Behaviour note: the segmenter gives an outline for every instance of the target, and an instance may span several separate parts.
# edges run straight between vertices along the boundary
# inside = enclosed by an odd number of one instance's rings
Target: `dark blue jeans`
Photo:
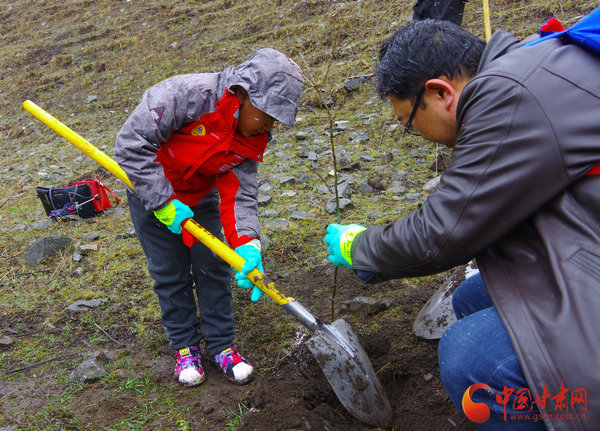
[[[531,403],[524,409],[515,408],[515,393],[521,389],[529,387],[524,376],[518,359],[506,330],[488,294],[480,273],[470,277],[458,286],[453,296],[453,307],[458,321],[448,329],[440,340],[438,354],[442,381],[451,399],[459,411],[463,412],[462,399],[467,388],[476,383],[484,383],[490,387],[494,395],[490,395],[484,388],[476,390],[473,394],[472,400],[477,403],[483,403],[490,408],[490,418],[483,423],[477,425],[480,430],[546,430],[545,426],[535,405],[530,411]],[[505,405],[496,401],[496,395],[501,395],[505,388],[515,389],[506,405],[506,422],[505,419]],[[530,415],[529,419],[524,419],[526,414]]]
[[[181,235],[171,233],[166,226],[156,219],[152,211],[145,210],[139,198],[128,191],[128,200],[133,224],[147,259],[148,270],[154,281],[154,289],[157,294],[161,310],[162,322],[166,329],[171,349],[177,350],[186,346],[199,345],[204,337],[208,354],[212,356],[233,345],[233,339],[235,334],[231,298],[231,269],[225,262],[200,243],[195,243],[191,249],[184,245]],[[216,191],[205,196],[200,204],[192,209],[195,215],[194,219],[215,236],[223,241]],[[197,317],[199,308],[201,318]]]

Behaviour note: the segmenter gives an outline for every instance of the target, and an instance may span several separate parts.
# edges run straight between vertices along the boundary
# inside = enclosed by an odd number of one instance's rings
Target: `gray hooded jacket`
[[[600,430],[600,221],[600,175],[585,175],[600,159],[600,58],[578,47],[555,39],[523,48],[513,36],[500,31],[494,34],[485,50],[477,75],[463,90],[457,108],[458,139],[448,168],[443,174],[437,190],[429,196],[421,209],[390,225],[371,227],[355,238],[352,251],[353,269],[376,272],[376,280],[433,274],[463,264],[476,257],[486,286],[510,336],[533,395],[543,393],[545,385],[553,397],[560,393],[562,384],[573,393],[581,388],[587,391],[587,407],[567,399],[568,411],[555,409],[555,402],[549,400],[542,413],[548,413],[546,424],[549,429]],[[585,419],[559,420],[559,413],[585,414]]]
[[[252,105],[285,124],[293,127],[299,104],[303,80],[299,66],[279,51],[267,47],[256,51],[250,59],[239,66],[230,67],[219,73],[203,73],[174,76],[159,83],[146,91],[143,95],[140,103],[126,121],[116,137],[115,156],[117,162],[123,168],[147,210],[152,210],[162,207],[175,193],[164,173],[162,167],[156,160],[156,153],[175,131],[189,123],[197,120],[204,114],[215,110],[215,102],[226,90],[239,85],[248,92]],[[247,160],[235,168],[241,183],[248,183],[250,193],[241,192],[240,196],[256,200],[255,190],[257,161]],[[250,201],[245,207],[256,206]]]

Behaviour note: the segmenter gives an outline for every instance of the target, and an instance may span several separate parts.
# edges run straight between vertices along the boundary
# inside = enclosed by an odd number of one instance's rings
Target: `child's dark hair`
[[[382,99],[392,94],[399,99],[409,99],[414,100],[426,81],[443,75],[449,78],[464,77],[471,77],[475,75],[485,46],[485,42],[459,26],[446,21],[428,19],[421,21],[413,21],[400,28],[382,45],[379,55],[379,63],[376,67],[376,91]]]

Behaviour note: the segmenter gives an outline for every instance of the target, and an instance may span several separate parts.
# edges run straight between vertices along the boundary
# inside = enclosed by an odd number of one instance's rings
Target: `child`
[[[229,266],[202,244],[195,242],[180,226],[190,217],[223,241],[222,227],[228,244],[247,261],[240,273],[236,273],[237,284],[245,289],[254,286],[245,275],[256,267],[263,272],[260,251],[260,229],[257,211],[257,170],[276,120],[293,127],[298,108],[302,86],[302,76],[298,65],[277,50],[267,48],[258,50],[247,62],[218,73],[202,73],[174,76],[159,83],[145,92],[139,105],[125,122],[117,136],[115,156],[136,190],[128,190],[128,198],[133,224],[147,259],[171,348],[178,351],[174,377],[184,386],[195,386],[205,381],[199,345],[204,338],[207,354],[232,382],[246,384],[253,376],[253,366],[233,348],[234,331]],[[250,299],[257,302],[262,292],[255,286]],[[198,320],[196,298],[201,316]]]

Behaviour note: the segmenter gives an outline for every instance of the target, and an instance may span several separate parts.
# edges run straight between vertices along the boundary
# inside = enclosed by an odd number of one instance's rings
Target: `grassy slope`
[[[332,53],[333,59],[324,91],[336,99],[336,119],[350,120],[353,130],[366,132],[372,139],[360,151],[393,152],[398,165],[415,169],[412,180],[417,188],[431,176],[406,155],[412,150],[431,147],[429,143],[404,139],[386,127],[394,123],[389,107],[377,100],[370,87],[348,95],[341,87],[350,76],[372,72],[380,42],[411,15],[412,2],[384,1],[341,2],[276,0],[152,1],[67,0],[29,3],[23,0],[5,0],[0,11],[0,204],[0,330],[8,326],[21,333],[38,332],[40,336],[24,338],[9,350],[0,350],[0,374],[23,363],[33,363],[56,356],[53,349],[85,334],[93,345],[96,323],[108,330],[117,330],[125,322],[124,333],[140,337],[150,352],[163,347],[164,337],[157,325],[159,311],[145,269],[145,263],[136,239],[113,240],[132,226],[127,214],[98,218],[88,223],[58,224],[45,231],[27,229],[28,225],[44,217],[34,192],[35,185],[66,183],[95,170],[96,165],[20,108],[24,100],[31,99],[111,155],[114,136],[145,88],[173,74],[217,70],[244,61],[255,48],[270,46],[284,51],[319,80],[325,73]],[[299,259],[295,265],[308,269],[326,257],[323,247],[318,246],[324,226],[334,218],[321,210],[323,202],[311,200],[319,178],[299,188],[296,200],[275,200],[273,208],[285,209],[295,203],[300,210],[316,210],[317,221],[293,223],[290,231],[283,234],[272,233],[271,262],[276,266],[281,243],[297,250],[300,256],[313,255],[310,259]],[[503,28],[521,36],[528,35],[553,13],[566,23],[595,7],[593,1],[501,1],[491,1],[492,28]],[[77,240],[89,232],[100,232],[99,251],[86,259],[84,276],[67,277],[77,266],[69,255],[49,260],[35,269],[49,272],[29,274],[21,255],[31,242],[45,235],[68,235]],[[77,298],[110,298],[116,313],[107,313],[104,321],[64,321],[63,308]],[[345,221],[368,223],[366,213],[380,211],[379,223],[398,218],[398,204],[389,197],[376,205],[365,200],[342,216]],[[327,115],[322,109],[301,109],[300,131],[307,127],[319,132],[328,127]],[[483,15],[479,2],[471,1],[466,6],[464,27],[483,37]],[[294,155],[296,151],[295,131],[279,126],[276,131],[278,147],[272,150]],[[280,171],[277,158],[266,161],[262,175],[268,177]],[[356,117],[357,113],[380,113],[372,124],[365,127]],[[279,332],[263,343],[280,348]],[[42,425],[52,410],[31,416]],[[313,106],[317,98],[307,90],[303,102]],[[122,186],[105,174],[106,183],[122,192]],[[311,172],[301,165],[291,164],[295,172]],[[250,327],[253,317],[250,313],[240,325]],[[271,307],[262,303],[259,310],[270,314]],[[341,136],[337,143],[341,147],[347,138]],[[88,95],[98,99],[88,104]],[[76,397],[77,390],[64,397]],[[61,331],[48,330],[60,325]],[[166,418],[175,424],[177,417]]]

